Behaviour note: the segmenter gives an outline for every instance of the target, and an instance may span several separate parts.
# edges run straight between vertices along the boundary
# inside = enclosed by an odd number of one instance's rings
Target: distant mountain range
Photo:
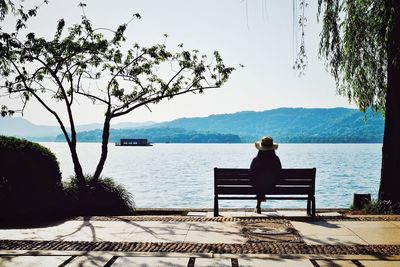
[[[0,117],[0,134],[26,138],[31,140],[42,141],[54,141],[56,136],[63,133],[62,132],[59,126],[50,126],[38,125],[34,124],[23,118],[19,117]],[[130,122],[123,122],[111,125],[115,129],[131,129],[148,126],[154,124],[154,122],[144,122],[140,123]],[[77,132],[88,131],[99,129],[101,129],[103,125],[100,123],[94,123],[90,124],[76,125]]]
[[[365,114],[355,109],[339,108],[279,108],[260,112],[247,111],[230,114],[225,114],[213,115],[202,118],[183,118],[168,122],[153,125],[150,127],[168,127],[183,128],[187,130],[235,134],[240,136],[242,142],[252,142],[259,139],[264,135],[271,135],[276,141],[286,143],[350,143],[379,143],[383,141],[383,136],[384,122],[382,116],[369,111]]]
[[[230,134],[225,134],[187,130],[182,128],[160,127],[161,128],[154,127],[150,128],[124,129],[111,129],[109,142],[116,142],[124,138],[142,138],[147,139],[152,143],[241,143],[241,139],[238,135]],[[101,142],[102,134],[102,130],[94,130],[90,131],[82,132],[77,133],[77,140],[81,142]],[[56,142],[65,141],[64,135],[57,135]]]
[[[365,114],[355,109],[337,108],[322,109],[294,108],[280,108],[261,112],[249,111],[227,114],[221,114],[198,118],[183,118],[167,122],[157,123],[148,122],[144,123],[121,123],[113,125],[110,137],[110,142],[116,141],[120,138],[147,138],[151,142],[168,142],[175,143],[188,142],[211,143],[209,142],[222,143],[253,142],[264,135],[271,135],[277,142],[284,143],[380,143],[383,139],[384,122],[380,114],[373,115],[370,110]],[[33,140],[46,141],[63,141],[64,137],[60,133],[59,127],[54,126],[43,126],[35,125],[22,118],[0,118],[0,134],[18,136]],[[101,140],[101,124],[78,125],[78,141],[89,142],[97,142]]]

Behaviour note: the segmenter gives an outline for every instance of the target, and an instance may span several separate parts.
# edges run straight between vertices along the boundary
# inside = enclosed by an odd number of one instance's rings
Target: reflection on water
[[[118,182],[124,184],[133,195],[136,206],[141,208],[150,207],[170,208],[175,207],[211,208],[213,204],[213,167],[248,168],[257,151],[252,144],[156,144],[151,147],[117,147],[110,143],[109,148],[109,155],[102,175],[112,177]],[[347,208],[351,205],[353,193],[371,193],[373,197],[377,196],[379,184],[381,159],[381,144],[280,144],[277,154],[281,160],[283,168],[317,168],[316,189],[317,208],[330,207],[340,207]],[[93,173],[100,154],[100,143],[79,143],[78,147],[79,155],[85,172]],[[73,167],[66,143],[40,143],[52,150],[59,160],[64,179],[73,174]],[[264,203],[262,207],[305,207],[305,201],[286,201],[271,201]],[[234,201],[222,200],[219,207],[251,207],[255,205],[254,201],[238,200]]]

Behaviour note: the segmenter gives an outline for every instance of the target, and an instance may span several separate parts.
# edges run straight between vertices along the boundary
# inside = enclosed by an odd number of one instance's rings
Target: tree
[[[162,100],[188,93],[202,93],[209,89],[218,88],[227,81],[234,68],[225,66],[219,52],[214,52],[212,60],[195,50],[189,51],[184,49],[183,44],[178,46],[178,52],[171,52],[167,50],[165,43],[147,47],[140,47],[137,43],[128,49],[123,46],[126,42],[125,33],[128,23],[121,25],[108,37],[110,30],[94,28],[83,11],[82,21],[66,30],[64,18],[59,20],[53,37],[48,40],[31,32],[23,36],[21,31],[26,25],[17,21],[16,30],[12,33],[0,31],[0,77],[5,81],[0,86],[3,95],[17,95],[22,102],[21,113],[31,98],[38,101],[57,121],[64,135],[70,150],[76,176],[82,185],[86,184],[76,148],[75,108],[78,97],[88,99],[97,104],[102,104],[105,108],[102,138],[102,148],[101,155],[91,182],[96,183],[103,169],[107,156],[111,120],[129,113],[140,107],[157,103]],[[66,120],[51,106],[54,101],[63,103],[67,116]],[[95,81],[101,87],[97,89],[88,89]],[[2,113],[11,112],[4,107]],[[134,18],[140,18],[140,14],[134,14]],[[85,3],[79,6],[84,9]]]
[[[379,192],[379,199],[394,202],[400,202],[400,138],[400,13],[400,0],[319,0],[319,16],[322,16],[323,26],[320,45],[320,55],[327,60],[327,65],[336,81],[338,93],[347,96],[350,101],[354,101],[363,112],[370,107],[375,111],[380,112],[384,115],[385,121],[384,137],[382,152],[382,161],[381,182]]]

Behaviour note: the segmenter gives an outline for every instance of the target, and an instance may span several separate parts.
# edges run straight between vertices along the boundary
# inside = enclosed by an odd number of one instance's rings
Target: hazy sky
[[[336,94],[334,79],[325,70],[324,62],[318,58],[318,47],[321,24],[317,24],[317,1],[311,1],[307,9],[306,46],[309,63],[305,75],[299,78],[297,72],[292,69],[294,60],[293,37],[293,0],[200,0],[115,0],[111,1],[89,0],[71,1],[49,0],[49,5],[42,6],[37,17],[32,22],[32,29],[49,36],[53,35],[56,27],[56,21],[61,18],[66,19],[67,26],[80,21],[81,11],[77,3],[82,2],[87,3],[86,14],[96,27],[116,28],[120,24],[129,21],[134,13],[141,13],[142,19],[131,22],[127,30],[128,44],[137,43],[143,46],[163,42],[165,33],[169,35],[166,45],[173,49],[182,42],[188,50],[197,49],[204,53],[211,54],[215,49],[220,52],[226,64],[237,67],[242,63],[245,67],[236,69],[229,81],[222,88],[210,91],[201,95],[185,95],[151,106],[152,112],[145,108],[133,112],[118,121],[164,121],[182,117],[193,117],[250,110],[259,111],[281,107],[352,107],[345,98]],[[104,113],[100,108],[82,102],[74,108],[78,124],[100,122]],[[56,124],[55,120],[38,105],[31,102],[24,116],[36,124]],[[0,99],[1,103],[9,103],[8,99]],[[26,4],[35,2],[30,0]]]

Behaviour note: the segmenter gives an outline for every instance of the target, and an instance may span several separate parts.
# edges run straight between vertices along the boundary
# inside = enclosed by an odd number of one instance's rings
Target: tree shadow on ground
[[[57,239],[60,240],[66,237],[72,236],[82,230],[84,228],[88,226],[91,232],[92,240],[94,242],[99,241],[97,237],[96,232],[95,226],[91,223],[90,218],[91,220],[91,216],[84,216],[83,219],[82,224],[77,228],[70,233],[65,235],[59,235],[58,234]]]
[[[45,217],[23,218],[0,218],[0,229],[16,229],[39,228],[43,228],[55,226],[59,225],[67,221],[72,219],[73,217],[70,216],[66,217],[62,216],[64,217]]]

